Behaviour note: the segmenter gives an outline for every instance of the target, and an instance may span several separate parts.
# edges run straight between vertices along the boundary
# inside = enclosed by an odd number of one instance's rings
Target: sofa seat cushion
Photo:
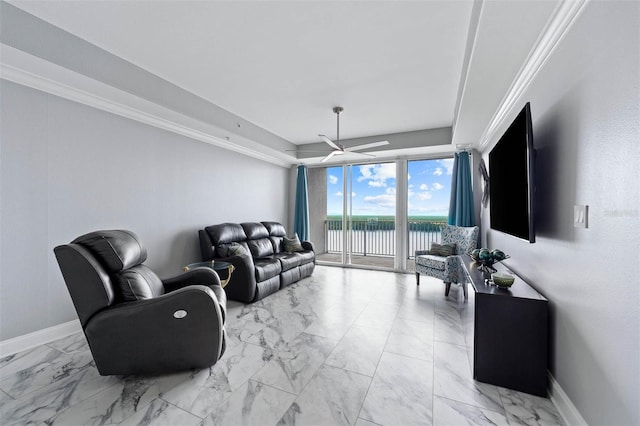
[[[315,255],[314,251],[308,250],[306,250],[302,252],[298,252],[295,254],[299,256],[303,259],[302,260],[301,264],[305,264],[307,263],[314,262],[315,260]]]
[[[259,282],[264,281],[273,277],[277,276],[282,270],[280,261],[276,258],[271,257],[269,258],[258,258],[254,259],[256,281]]]
[[[434,269],[441,270],[445,269],[446,262],[446,258],[438,256],[430,255],[418,255],[415,259],[415,263],[419,265]]]
[[[281,262],[282,271],[286,271],[296,267],[302,264],[304,259],[299,253],[283,253],[279,253],[273,256]]]

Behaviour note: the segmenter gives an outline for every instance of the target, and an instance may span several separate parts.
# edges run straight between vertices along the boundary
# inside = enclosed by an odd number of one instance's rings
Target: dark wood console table
[[[477,264],[468,255],[462,255],[462,262],[475,292],[474,343],[474,358],[473,373],[476,380],[540,396],[547,397],[548,329],[549,325],[548,300],[516,275],[516,280],[510,288],[504,289],[484,282],[490,275],[477,270]],[[497,271],[508,270],[503,264],[495,264]]]

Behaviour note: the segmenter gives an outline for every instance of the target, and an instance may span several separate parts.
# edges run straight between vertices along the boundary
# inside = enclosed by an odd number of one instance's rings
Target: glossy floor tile
[[[465,303],[460,286],[453,286],[449,297],[444,298],[444,285],[438,280],[422,277],[420,286],[415,286],[415,275],[318,266],[313,275],[254,304],[246,305],[229,300],[227,314],[228,347],[222,359],[208,369],[156,376],[102,377],[97,372],[84,336],[80,333],[0,359],[0,424],[5,425],[42,424],[78,425],[101,424],[146,425],[420,425],[539,425],[561,425],[561,418],[550,400],[474,381],[472,377],[473,343],[473,293]]]

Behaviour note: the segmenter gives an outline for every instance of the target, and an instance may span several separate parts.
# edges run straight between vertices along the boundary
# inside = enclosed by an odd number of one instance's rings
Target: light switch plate
[[[574,205],[574,227],[579,228],[588,228],[588,205]]]

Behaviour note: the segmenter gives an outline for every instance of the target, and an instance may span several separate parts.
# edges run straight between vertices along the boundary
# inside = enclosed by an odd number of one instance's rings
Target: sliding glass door
[[[334,256],[327,256],[327,260],[352,265],[373,266],[394,268],[394,262],[396,238],[395,233],[396,177],[396,163],[375,163],[373,164],[347,165],[327,168],[327,220],[326,230],[327,252]]]
[[[408,161],[407,168],[409,181],[407,199],[407,249],[410,268],[415,251],[429,249],[432,242],[440,242],[440,228],[447,223],[450,198],[451,194],[451,180],[453,164],[453,158],[433,159]]]
[[[416,249],[428,249],[432,241],[439,241],[441,224],[446,223],[451,187],[451,171],[453,162],[451,158],[425,160],[384,162],[365,164],[350,164],[312,169],[309,189],[311,202],[310,218],[318,230],[313,237],[318,248],[318,260],[327,263],[389,269],[413,270],[412,259]]]

